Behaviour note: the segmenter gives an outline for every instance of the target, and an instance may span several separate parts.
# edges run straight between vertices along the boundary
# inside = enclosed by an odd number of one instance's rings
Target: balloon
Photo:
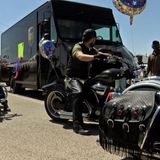
[[[147,0],[113,0],[113,3],[116,8],[122,13],[130,16],[130,24],[134,23],[133,22],[133,16],[137,14],[140,14],[145,8]]]
[[[48,58],[52,57],[55,50],[55,47],[54,42],[53,42],[49,40],[47,40],[44,44],[44,49],[45,53]]]

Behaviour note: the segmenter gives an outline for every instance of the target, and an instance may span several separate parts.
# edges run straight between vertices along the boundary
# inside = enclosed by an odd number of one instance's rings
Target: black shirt
[[[89,48],[85,46],[82,42],[75,44],[72,49],[69,57],[69,61],[68,62],[66,75],[71,78],[75,78],[86,79],[88,78],[90,62],[86,62],[78,60],[75,55],[77,51],[81,51],[85,54],[88,54],[93,55],[97,54],[97,50],[94,48]]]

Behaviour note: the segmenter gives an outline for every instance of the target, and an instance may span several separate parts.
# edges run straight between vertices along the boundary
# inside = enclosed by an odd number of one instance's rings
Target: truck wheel
[[[10,81],[10,86],[12,93],[16,93],[17,92],[16,87],[16,83],[13,77],[12,77]]]
[[[26,88],[22,88],[19,84],[16,84],[16,83],[13,77],[12,77],[10,81],[10,85],[12,93],[22,93],[25,89]]]

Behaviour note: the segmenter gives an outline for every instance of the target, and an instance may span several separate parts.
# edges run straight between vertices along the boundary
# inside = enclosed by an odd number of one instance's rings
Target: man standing
[[[152,76],[160,76],[160,66],[159,68],[160,64],[160,46],[159,41],[156,41],[156,40],[152,42],[153,53],[149,55],[148,60],[147,75]]]

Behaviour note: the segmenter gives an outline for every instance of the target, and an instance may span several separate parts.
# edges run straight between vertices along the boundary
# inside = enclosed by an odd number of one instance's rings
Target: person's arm
[[[103,55],[108,56],[112,56],[112,53],[107,53],[99,52],[97,53]]]
[[[82,51],[76,51],[75,55],[77,59],[81,60],[79,61],[84,61],[89,62],[94,60],[95,58],[96,57],[100,55],[111,56],[113,55],[110,53],[97,52],[97,54],[93,55],[84,54]]]
[[[147,68],[147,74],[146,72],[147,76],[150,72],[151,70],[151,57],[149,55],[148,59]]]
[[[73,47],[72,52],[72,57],[75,58],[76,58],[81,61],[88,62],[95,60],[94,59],[94,55],[84,54],[82,51],[82,49],[80,45],[78,44],[77,44]]]
[[[94,60],[94,55],[85,54],[81,51],[76,51],[74,55],[78,60],[86,62],[89,62]]]

